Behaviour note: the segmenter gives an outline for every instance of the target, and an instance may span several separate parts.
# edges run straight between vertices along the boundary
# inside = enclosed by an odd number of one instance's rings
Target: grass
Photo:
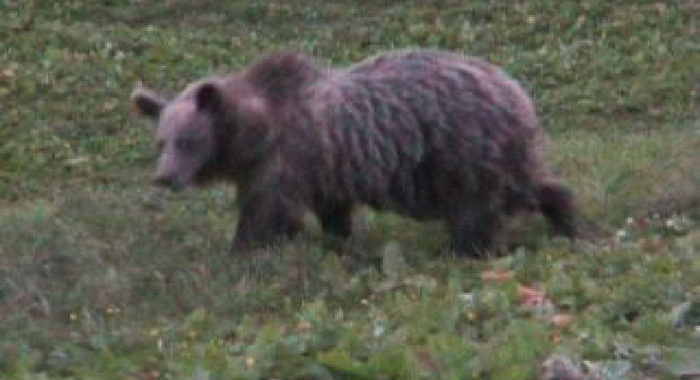
[[[377,378],[514,379],[537,378],[541,362],[552,353],[562,353],[596,368],[634,379],[643,374],[663,378],[698,369],[700,278],[698,190],[700,186],[700,78],[697,7],[693,2],[610,1],[508,2],[467,1],[333,2],[63,0],[59,2],[21,2],[4,0],[0,5],[0,83],[0,378],[63,378],[218,379],[229,378]],[[550,137],[550,162],[576,193],[584,218],[608,233],[574,247],[546,236],[540,227],[526,234],[527,245],[489,260],[460,259],[443,250],[448,238],[440,225],[418,223],[391,215],[364,211],[357,216],[358,233],[341,249],[325,242],[315,229],[306,237],[248,257],[227,254],[236,217],[235,190],[230,185],[176,195],[151,188],[149,181],[155,156],[149,127],[132,112],[127,96],[140,82],[173,94],[190,81],[209,74],[239,68],[269,50],[296,47],[335,65],[347,64],[383,50],[408,46],[439,47],[485,57],[503,66],[533,92]],[[525,290],[534,288],[543,302],[532,304]]]

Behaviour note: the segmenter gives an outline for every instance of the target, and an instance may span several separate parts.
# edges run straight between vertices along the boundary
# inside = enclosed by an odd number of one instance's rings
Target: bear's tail
[[[553,182],[544,182],[539,185],[538,190],[538,201],[540,210],[550,223],[555,234],[562,235],[573,239],[577,235],[576,220],[576,212],[573,195],[569,189],[559,183]]]

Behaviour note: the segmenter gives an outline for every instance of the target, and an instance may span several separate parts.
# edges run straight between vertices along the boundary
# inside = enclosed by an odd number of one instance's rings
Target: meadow
[[[589,379],[696,378],[700,375],[700,72],[700,6],[694,1],[598,0],[520,1],[453,0],[353,1],[173,0],[0,0],[0,379],[535,379],[548,357],[566,358]],[[520,247],[486,259],[460,258],[446,250],[449,238],[441,224],[416,222],[392,214],[362,210],[355,217],[356,234],[345,245],[327,241],[312,220],[304,237],[249,256],[228,253],[237,215],[235,186],[223,184],[174,194],[151,185],[156,156],[152,125],[136,115],[128,96],[141,83],[173,95],[196,78],[242,68],[267,52],[290,48],[308,52],[327,64],[344,66],[386,49],[432,46],[482,57],[505,68],[532,93],[549,136],[549,163],[574,191],[588,235],[574,244],[549,236],[541,220],[522,233]]]

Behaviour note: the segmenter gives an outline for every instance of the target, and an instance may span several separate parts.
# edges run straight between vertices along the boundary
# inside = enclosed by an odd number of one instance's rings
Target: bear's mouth
[[[176,192],[178,192],[182,190],[186,187],[186,183],[178,177],[169,177],[161,176],[154,179],[154,184],[158,186],[164,187]]]

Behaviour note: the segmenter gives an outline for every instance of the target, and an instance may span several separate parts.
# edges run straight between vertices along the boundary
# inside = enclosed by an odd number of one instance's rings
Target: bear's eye
[[[189,152],[194,150],[196,146],[196,142],[194,139],[190,138],[183,138],[176,140],[175,145],[177,149]]]

